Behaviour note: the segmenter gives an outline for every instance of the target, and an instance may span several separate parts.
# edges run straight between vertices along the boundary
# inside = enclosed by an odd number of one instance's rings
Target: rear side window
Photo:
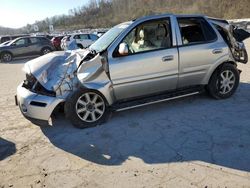
[[[98,39],[98,36],[92,34],[88,35],[90,36],[90,39],[94,41]]]
[[[42,43],[50,43],[50,40],[44,37],[41,37],[39,38]],[[38,39],[38,38],[37,37],[37,39]]]
[[[32,44],[39,43],[39,40],[36,38],[30,38],[30,41]]]
[[[181,32],[182,41],[184,45],[194,44],[199,43],[203,43],[210,42],[214,40],[216,40],[217,36],[215,32],[212,27],[208,24],[206,20],[202,18],[178,18],[179,27]]]

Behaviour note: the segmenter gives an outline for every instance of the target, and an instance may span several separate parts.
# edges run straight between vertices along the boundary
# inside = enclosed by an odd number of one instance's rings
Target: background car
[[[16,38],[30,36],[28,35],[22,34],[24,35],[12,35],[0,36],[0,44],[5,42],[8,41],[16,39]]]
[[[12,41],[6,45],[2,46],[0,46],[0,54],[1,60],[5,62],[9,62],[15,57],[25,56],[36,55],[43,55],[48,53],[54,50],[54,46],[52,44],[50,40],[44,37],[20,37],[22,38],[18,38]]]
[[[10,43],[12,40],[10,40],[5,42],[4,42],[0,44],[0,46],[4,46]]]
[[[65,50],[66,50],[69,44],[74,40],[75,40],[78,47],[82,49],[85,48],[89,47],[92,44],[99,38],[97,35],[93,34],[79,33],[81,34],[74,34],[66,36],[61,40],[61,48]]]
[[[63,36],[56,36],[52,38],[51,41],[56,50],[61,50],[61,40],[65,37]]]

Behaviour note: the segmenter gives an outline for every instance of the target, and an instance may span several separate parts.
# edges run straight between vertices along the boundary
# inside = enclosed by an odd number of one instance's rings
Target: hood
[[[65,51],[53,52],[42,56],[27,62],[24,66],[24,71],[28,74],[32,74],[38,81],[42,86],[48,90],[57,92],[56,91],[59,86],[60,88],[60,83],[67,78],[74,77],[75,72],[76,74],[77,69],[80,64],[82,60],[89,52],[88,50],[77,50],[75,51]]]
[[[10,49],[12,47],[8,45],[10,44],[3,45],[5,44],[1,44],[0,46],[0,50]]]

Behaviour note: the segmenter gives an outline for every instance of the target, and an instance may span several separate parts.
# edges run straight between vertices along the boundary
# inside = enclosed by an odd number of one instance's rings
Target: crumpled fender
[[[104,95],[106,99],[109,104],[110,105],[114,103],[115,99],[113,91],[112,83],[104,69],[101,60],[100,54],[97,54],[94,58],[88,61],[82,63],[78,69],[77,73],[77,77],[83,87],[90,89],[98,90],[100,92]]]
[[[231,51],[233,57],[236,62],[240,62],[246,64],[248,61],[248,55],[244,44],[243,41],[244,40],[250,37],[250,35],[248,32],[238,28],[232,25],[225,20],[221,20],[212,18],[209,18],[212,23],[221,27],[227,35],[229,40],[228,39],[228,44]]]

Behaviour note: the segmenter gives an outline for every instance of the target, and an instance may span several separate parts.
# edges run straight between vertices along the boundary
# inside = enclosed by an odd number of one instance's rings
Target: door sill
[[[203,88],[201,87],[194,87],[196,88],[191,88],[183,90],[179,90],[174,92],[170,92],[143,98],[131,100],[132,101],[118,102],[112,106],[112,110],[118,112],[128,110],[145,106],[168,101],[186,97],[195,95],[199,94],[203,92]]]

